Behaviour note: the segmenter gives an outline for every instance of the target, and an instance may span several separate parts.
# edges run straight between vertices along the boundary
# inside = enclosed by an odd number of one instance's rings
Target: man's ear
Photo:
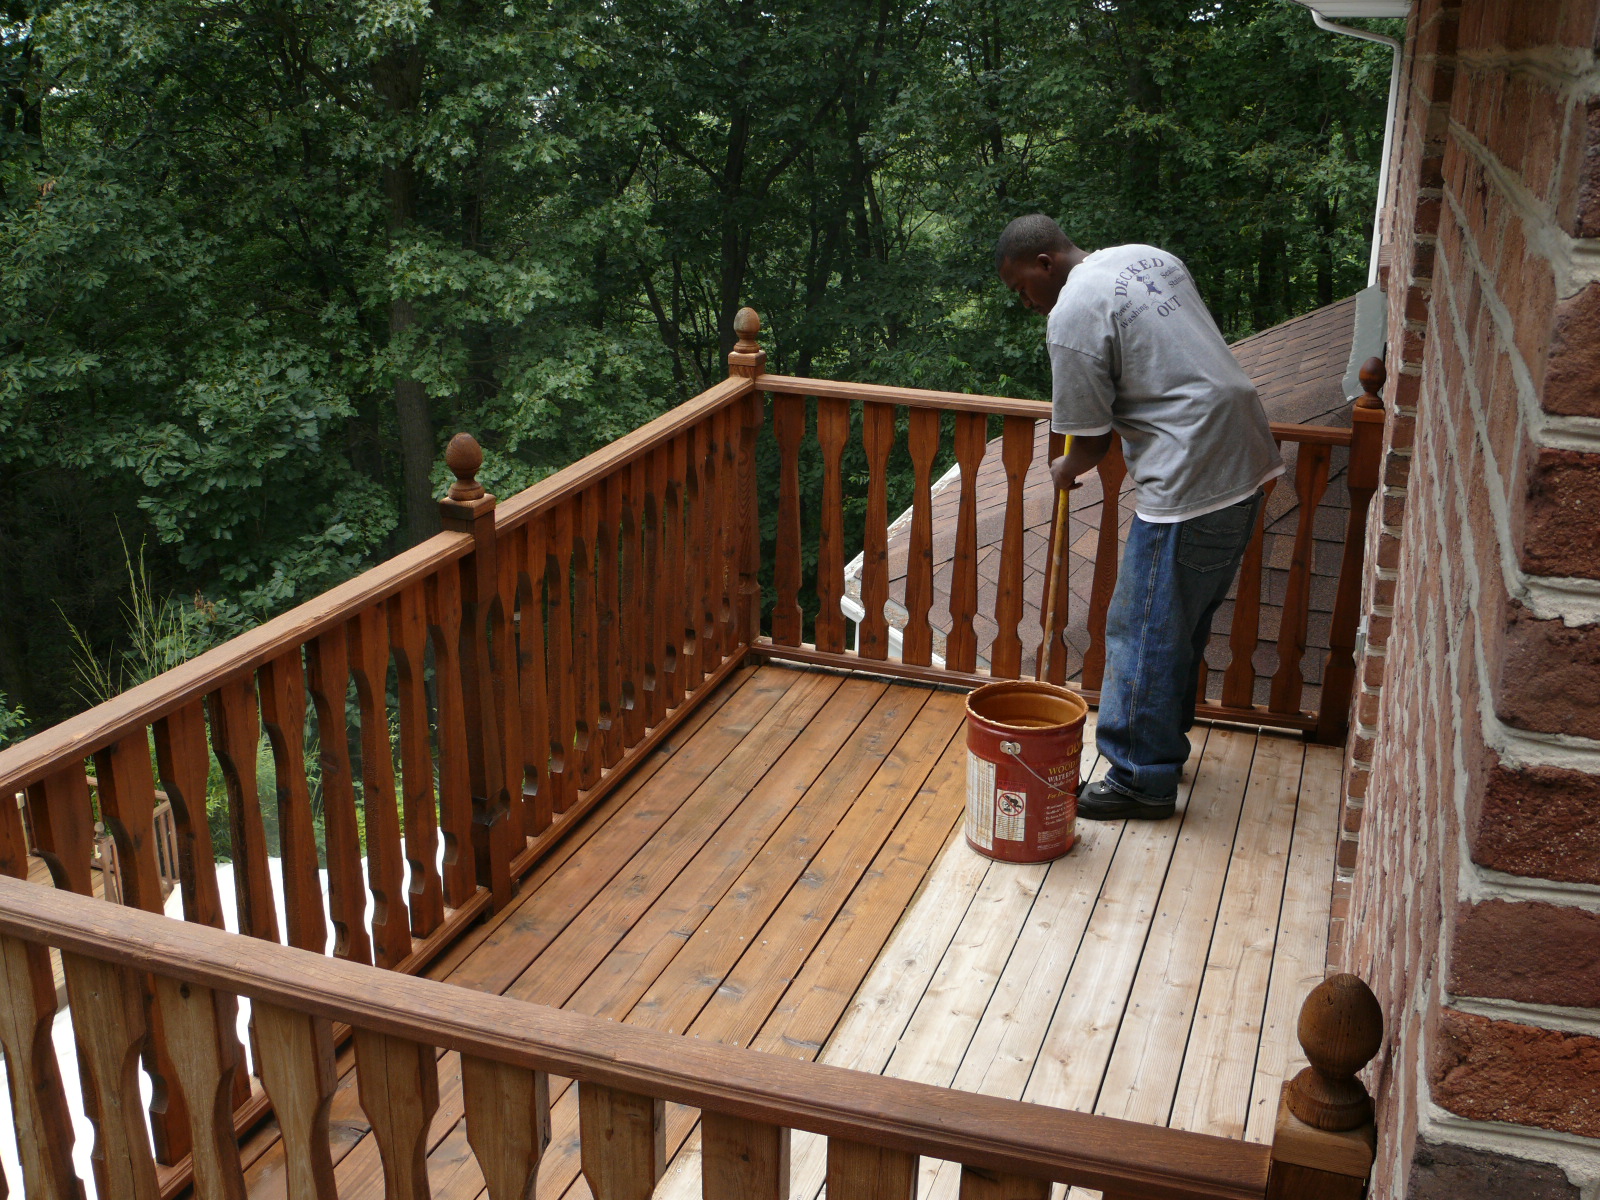
[[[1047,252],[1042,252],[1036,256],[1036,265],[1042,272],[1049,273],[1054,267],[1054,261],[1052,255]]]

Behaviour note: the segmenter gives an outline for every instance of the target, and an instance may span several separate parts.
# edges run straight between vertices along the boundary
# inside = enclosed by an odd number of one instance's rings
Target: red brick
[[[1354,836],[1358,836],[1361,829],[1363,809],[1360,805],[1353,806],[1345,805],[1342,827],[1345,833]]]
[[[1357,863],[1359,852],[1359,841],[1342,835],[1338,846],[1337,861],[1338,866],[1347,870],[1354,869]]]
[[[1380,578],[1374,581],[1373,590],[1373,603],[1391,608],[1394,604],[1397,585],[1397,580]]]
[[[1559,39],[1561,45],[1582,49],[1600,49],[1600,5],[1593,0],[1575,0],[1564,5],[1564,17]]]
[[[1440,1014],[1431,1071],[1433,1100],[1468,1119],[1506,1122],[1546,1128],[1589,1137],[1600,1136],[1600,1090],[1594,1082],[1600,1075],[1600,1039],[1489,1019],[1446,1008]]]
[[[1418,407],[1421,379],[1420,374],[1402,373],[1390,381],[1390,405],[1392,409],[1403,410],[1414,410]]]
[[[1576,294],[1556,305],[1548,361],[1541,398],[1544,409],[1555,414],[1600,417],[1600,282],[1592,282]]]
[[[1451,950],[1449,988],[1453,995],[1506,999],[1526,1003],[1576,1007],[1600,1007],[1600,915],[1577,908],[1540,902],[1515,903],[1497,899],[1459,906]]]
[[[1357,695],[1356,706],[1357,720],[1364,725],[1375,727],[1377,723],[1380,709],[1381,696],[1374,692],[1362,692]],[[1370,665],[1373,661],[1383,661],[1366,655],[1365,662]]]
[[[1600,626],[1567,627],[1561,620],[1538,620],[1519,604],[1510,604],[1498,677],[1498,707],[1501,718],[1513,725],[1533,731],[1600,738],[1600,707],[1594,700],[1600,693]]]
[[[1385,486],[1396,488],[1404,488],[1408,483],[1410,474],[1411,460],[1409,456],[1401,455],[1389,455],[1386,462],[1383,480]]]
[[[1555,305],[1555,280],[1551,264],[1541,256],[1529,255],[1518,277],[1520,281],[1518,307],[1512,310],[1515,315],[1515,335],[1517,348],[1537,387],[1541,382],[1551,341],[1552,311]]]
[[[1362,670],[1362,682],[1368,687],[1374,689],[1381,689],[1384,683],[1387,661],[1384,655],[1374,654],[1364,655]]]
[[[1524,521],[1522,560],[1525,569],[1534,574],[1569,577],[1600,578],[1600,455],[1546,448],[1540,451],[1531,471]]]
[[[1347,796],[1352,800],[1358,801],[1364,799],[1367,793],[1371,777],[1370,771],[1364,770],[1351,770],[1348,775]]]
[[[1583,772],[1553,767],[1507,768],[1494,759],[1490,765],[1482,792],[1478,820],[1471,831],[1473,860],[1484,866],[1511,874],[1570,882],[1600,884],[1600,778]]]
[[[1381,647],[1388,642],[1392,629],[1393,617],[1374,614],[1369,617],[1367,639],[1368,643],[1374,646]]]
[[[1569,171],[1564,180],[1564,186],[1573,186],[1574,203],[1573,212],[1567,226],[1573,235],[1579,237],[1600,237],[1600,98],[1591,98],[1586,104],[1581,137],[1574,139],[1570,138],[1566,149]]]

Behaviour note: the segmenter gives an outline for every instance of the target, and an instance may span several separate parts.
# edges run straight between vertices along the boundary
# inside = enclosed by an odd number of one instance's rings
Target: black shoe
[[[1078,797],[1077,816],[1092,820],[1109,820],[1132,819],[1160,820],[1174,816],[1176,796],[1157,801],[1139,799],[1121,791],[1105,781],[1097,781],[1081,789]]]

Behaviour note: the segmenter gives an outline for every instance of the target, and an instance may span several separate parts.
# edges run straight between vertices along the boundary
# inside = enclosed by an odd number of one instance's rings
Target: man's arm
[[[1097,467],[1109,450],[1113,434],[1109,433],[1087,436],[1071,436],[1069,452],[1058,457],[1051,463],[1052,479],[1057,489],[1067,490],[1075,486],[1077,478]]]

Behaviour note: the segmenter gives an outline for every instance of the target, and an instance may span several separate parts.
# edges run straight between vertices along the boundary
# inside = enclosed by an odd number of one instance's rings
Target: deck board
[[[436,978],[703,1039],[971,1090],[1265,1139],[1271,1122],[1260,1114],[1292,1061],[1294,1012],[1322,969],[1341,762],[1336,752],[1249,730],[1196,727],[1179,818],[1161,823],[1080,823],[1075,850],[1052,865],[994,864],[967,850],[960,832],[966,782],[963,696],[914,685],[765,665],[738,671],[536,868],[509,909],[470,933],[429,972]],[[440,1200],[484,1200],[483,1177],[465,1139],[458,1057],[440,1055],[440,1106],[429,1135],[429,1177]],[[336,1177],[344,1200],[381,1200],[382,1170],[345,1061],[333,1107]],[[553,1139],[541,1166],[538,1196],[582,1200],[590,1195],[578,1167],[576,1088],[551,1079]],[[669,1173],[656,1195],[684,1200],[699,1194],[697,1112],[668,1106]],[[824,1192],[824,1143],[797,1132],[793,1149],[794,1197],[815,1200]],[[248,1175],[251,1200],[284,1196],[281,1151],[263,1137]],[[932,1159],[922,1165],[922,1195],[954,1199],[958,1173]],[[1085,777],[1101,771],[1090,748]]]

